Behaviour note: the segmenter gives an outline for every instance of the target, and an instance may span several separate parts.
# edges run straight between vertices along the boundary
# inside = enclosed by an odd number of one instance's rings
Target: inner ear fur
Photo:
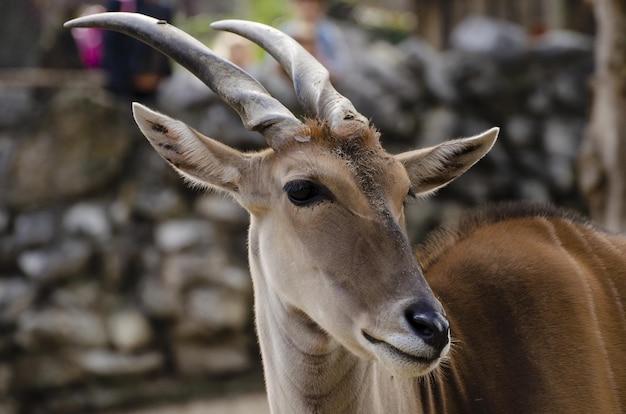
[[[413,192],[423,195],[434,191],[448,184],[466,171],[484,156],[493,146],[498,136],[499,128],[493,128],[476,136],[447,141],[432,147],[406,152],[395,156],[405,167],[411,181]]]
[[[170,165],[193,185],[223,190],[234,195],[238,193],[245,161],[246,155],[220,142],[205,136],[184,123],[154,111],[138,103],[133,103],[133,110],[134,118],[140,129],[154,148]]]

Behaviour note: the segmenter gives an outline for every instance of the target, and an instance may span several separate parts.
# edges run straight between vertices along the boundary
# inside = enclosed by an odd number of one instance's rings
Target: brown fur
[[[543,203],[517,202],[495,204],[466,213],[460,220],[453,224],[447,225],[432,232],[416,248],[416,255],[422,268],[426,269],[434,263],[440,256],[460,242],[466,239],[475,231],[481,227],[497,223],[502,221],[533,217],[558,218],[575,223],[591,226],[597,229],[592,222],[574,212]]]
[[[437,232],[417,250],[418,261],[423,264],[426,279],[446,310],[456,342],[448,366],[442,367],[440,380],[431,382],[420,387],[425,412],[502,413],[621,413],[626,409],[626,320],[623,304],[626,293],[626,238],[599,231],[580,217],[558,209],[530,204],[514,204],[487,209],[467,217],[456,227]]]

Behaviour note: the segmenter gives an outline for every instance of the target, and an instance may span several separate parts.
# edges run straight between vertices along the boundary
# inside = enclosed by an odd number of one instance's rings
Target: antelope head
[[[405,199],[430,193],[462,174],[489,151],[498,135],[496,128],[474,137],[449,141],[433,147],[390,156],[381,146],[376,128],[330,85],[328,71],[290,37],[271,27],[251,22],[231,20],[214,23],[213,29],[230,31],[254,41],[275,58],[291,77],[307,119],[298,119],[243,70],[221,58],[192,37],[165,23],[139,14],[109,13],[84,17],[66,23],[66,27],[99,27],[119,31],[144,41],[182,64],[238,112],[246,128],[263,134],[270,148],[257,153],[243,153],[206,136],[181,122],[134,103],[133,110],[136,123],[158,153],[192,184],[228,192],[250,213],[249,256],[255,292],[255,303],[262,353],[271,353],[271,338],[264,339],[265,320],[279,324],[295,320],[315,334],[307,352],[323,349],[322,342],[339,344],[359,358],[378,361],[396,375],[421,376],[434,369],[449,350],[449,325],[442,307],[427,284],[414,257],[406,234],[404,207]],[[276,315],[291,315],[287,320]]]

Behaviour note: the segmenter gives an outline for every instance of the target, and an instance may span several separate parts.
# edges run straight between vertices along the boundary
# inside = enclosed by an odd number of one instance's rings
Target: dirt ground
[[[237,396],[231,396],[223,398],[177,404],[160,407],[153,407],[149,409],[145,409],[126,411],[121,411],[113,414],[269,414],[269,408],[265,394],[261,393],[256,393]]]

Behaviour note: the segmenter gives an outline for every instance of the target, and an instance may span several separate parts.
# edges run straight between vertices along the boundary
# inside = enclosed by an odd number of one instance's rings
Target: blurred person
[[[107,89],[119,95],[135,98],[149,98],[154,97],[162,80],[172,74],[171,63],[167,57],[140,41],[115,31],[104,31],[104,68],[108,74]],[[173,9],[170,2],[155,0],[108,0],[106,7],[107,11],[135,12],[144,14],[162,20],[171,22],[173,15]]]
[[[292,0],[294,17],[285,23],[281,28],[284,32],[295,38],[329,70],[332,81],[339,81],[349,71],[351,63],[350,52],[343,33],[339,27],[326,16],[326,0]]]
[[[228,32],[219,32],[215,38],[212,47],[213,51],[218,55],[228,60],[243,69],[249,69],[253,67],[255,63],[255,58],[252,47],[253,47],[253,43],[246,39],[238,35]]]
[[[88,69],[93,69],[100,68],[103,63],[104,54],[103,35],[103,30],[98,28],[75,28],[70,31],[76,43],[78,52],[84,67]],[[83,16],[105,12],[106,10],[102,5],[87,5],[79,16]]]

